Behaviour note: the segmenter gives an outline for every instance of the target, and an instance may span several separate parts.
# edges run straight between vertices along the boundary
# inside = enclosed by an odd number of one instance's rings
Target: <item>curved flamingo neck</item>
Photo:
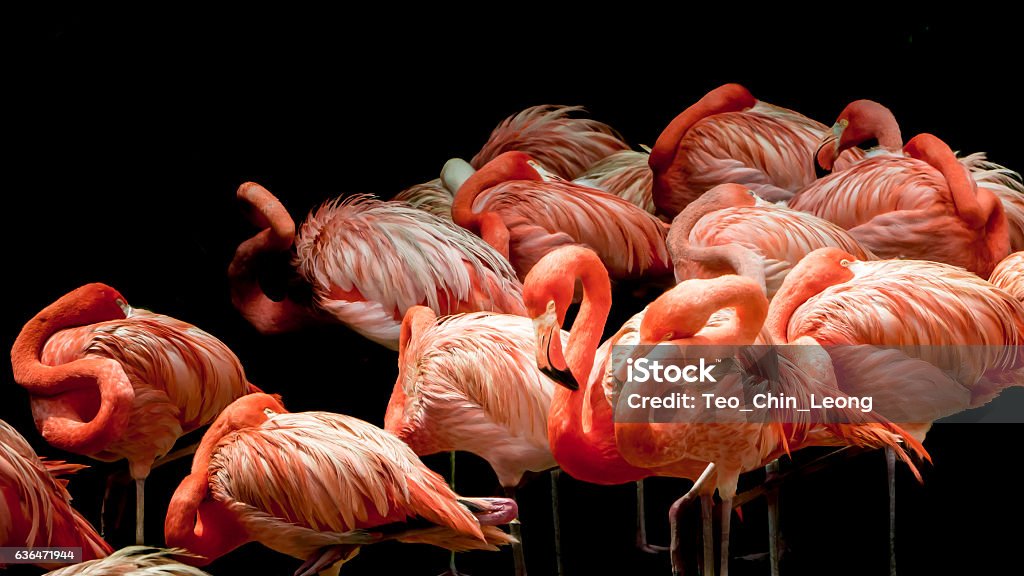
[[[920,134],[909,141],[904,149],[907,155],[927,163],[942,174],[948,185],[954,205],[961,218],[972,228],[979,228],[985,225],[991,212],[979,203],[977,185],[966,169],[958,160],[950,148],[940,139],[930,134]]]
[[[572,325],[566,346],[565,359],[566,364],[578,382],[587,383],[611,307],[611,288],[608,272],[595,256],[591,258],[574,260],[575,267],[566,273],[570,276],[581,280],[583,288],[583,299],[578,313]]]
[[[506,152],[493,159],[466,179],[455,193],[452,205],[452,216],[455,223],[479,235],[482,215],[473,211],[473,205],[480,194],[487,190],[504,182],[515,180],[543,181],[542,176],[528,164],[530,157],[522,152]]]
[[[840,116],[838,122],[846,122],[845,127],[842,132],[837,153],[859,145],[866,141],[873,139],[877,139],[879,147],[889,152],[898,153],[903,147],[902,135],[897,121],[891,110],[874,101],[868,100],[860,100],[850,103]]]
[[[759,285],[750,279],[739,276],[723,276],[713,280],[698,280],[683,282],[657,299],[648,307],[640,326],[641,342],[649,344],[665,341],[674,341],[681,344],[710,344],[749,345],[755,341],[768,313],[768,302]],[[728,323],[720,327],[708,328],[706,323],[716,311],[732,307],[737,313]]]
[[[89,284],[69,293],[42,310],[26,324],[10,350],[14,379],[34,397],[33,407],[40,430],[48,442],[61,449],[82,454],[92,454],[105,448],[109,443],[123,434],[127,426],[135,391],[120,364],[111,359],[83,358],[57,366],[45,366],[40,359],[47,340],[63,329],[126,318],[127,305],[114,289],[101,284]],[[83,422],[75,409],[54,397],[70,391],[94,387],[99,389],[100,405],[91,421]]]
[[[399,345],[399,367],[403,366],[406,350],[412,339],[420,335],[436,322],[436,313],[431,309],[427,307],[418,305],[409,309],[406,313],[401,326]]]
[[[788,330],[791,319],[797,309],[813,297],[831,286],[843,283],[853,278],[853,273],[847,269],[840,270],[833,266],[822,266],[812,253],[804,258],[789,274],[771,302],[765,324],[769,336],[774,344],[785,344],[790,342]]]
[[[724,184],[704,194],[676,216],[672,223],[667,239],[668,248],[676,270],[677,281],[688,279],[680,271],[687,272],[686,266],[697,264],[713,269],[728,270],[751,279],[765,287],[764,267],[762,258],[752,251],[735,243],[725,246],[693,246],[689,240],[694,228],[701,219],[717,211],[733,207],[747,207],[756,205],[755,197],[742,186],[731,184]]]
[[[231,284],[231,302],[247,321],[263,334],[274,334],[296,330],[309,322],[311,316],[306,309],[286,298],[280,302],[272,301],[263,291],[257,277],[257,263],[260,255],[284,252],[290,249],[295,240],[295,223],[279,200],[265,188],[254,182],[247,182],[238,187],[237,198],[248,211],[249,220],[263,230],[239,245],[228,269],[228,279]]]
[[[173,495],[168,507],[164,529],[167,546],[185,549],[202,558],[183,557],[182,560],[193,565],[204,566],[251,540],[244,528],[230,512],[221,503],[208,500],[208,481],[205,470],[201,473],[194,472],[183,480]]]
[[[679,144],[689,129],[701,120],[717,114],[742,111],[753,107],[758,102],[745,88],[737,84],[726,84],[710,92],[680,114],[663,130],[651,151],[648,164],[656,174],[667,169],[673,163]]]

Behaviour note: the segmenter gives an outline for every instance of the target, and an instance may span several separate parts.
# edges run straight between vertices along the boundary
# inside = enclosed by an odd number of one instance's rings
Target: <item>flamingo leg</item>
[[[701,503],[703,534],[703,558],[704,570],[701,576],[714,576],[715,572],[714,550],[713,509],[713,495],[701,495]]]
[[[556,569],[557,576],[563,576],[564,572],[561,556],[560,510],[558,485],[561,472],[560,468],[554,468],[550,473],[553,523]]]
[[[777,488],[766,493],[768,516],[769,540],[769,555],[771,576],[779,576],[779,550],[780,546],[779,525],[779,495]],[[779,460],[775,460],[766,466],[766,481],[778,475],[780,468]]]
[[[710,494],[704,494],[706,485],[715,468],[714,464],[709,464],[690,490],[672,505],[669,513],[671,534],[670,551],[673,576],[679,576],[683,573],[684,567],[682,535],[678,525],[683,512],[693,501],[700,497],[701,502],[704,537],[705,559],[705,570],[710,559],[711,572],[705,572],[705,576],[713,576],[714,565],[713,554],[713,531],[711,513],[713,502]],[[711,552],[707,551],[710,542]]]
[[[666,552],[669,548],[649,544],[647,539],[646,522],[646,511],[644,489],[644,480],[636,481],[637,527],[636,544],[639,549],[644,552],[654,554]]]
[[[890,576],[896,576],[895,535],[895,506],[896,488],[895,484],[896,460],[896,455],[893,448],[887,447],[885,450],[887,469],[889,501],[889,572]]]
[[[458,570],[456,564],[456,552],[452,551],[450,554],[449,566],[448,570],[439,576],[463,576]],[[455,492],[456,462],[456,453],[453,451],[449,453],[450,457],[450,474],[449,487]]]
[[[516,518],[509,523],[511,535],[515,538],[516,542],[512,544],[512,548],[514,560],[515,572],[515,576],[526,576],[525,556],[522,542],[521,521]],[[505,487],[506,497],[515,500],[515,487]]]
[[[720,576],[728,576],[729,560],[730,525],[732,512],[732,498],[723,498],[721,505],[721,539],[720,550],[721,554],[720,563]]]
[[[101,505],[100,520],[100,536],[105,539],[107,538],[106,531],[106,508],[116,476],[113,474],[108,475],[103,498]]]
[[[140,545],[144,544],[144,488],[145,478],[136,479],[136,544]]]

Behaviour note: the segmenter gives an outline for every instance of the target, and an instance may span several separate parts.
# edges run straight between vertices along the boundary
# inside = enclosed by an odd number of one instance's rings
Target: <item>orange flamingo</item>
[[[811,215],[764,201],[743,185],[723,184],[708,191],[677,215],[672,224],[668,237],[669,250],[673,258],[677,281],[698,278],[711,278],[728,273],[737,273],[764,284],[768,298],[772,298],[793,266],[814,249],[825,247],[838,247],[855,254],[861,259],[873,259],[873,255],[839,226]]]
[[[708,189],[722,183],[738,183],[746,186],[766,200],[784,201],[816,179],[813,155],[820,140],[829,131],[826,126],[793,111],[756,100],[747,89],[737,84],[726,84],[710,92],[675,118],[660,135],[650,155],[650,167],[653,172],[653,200],[660,213],[672,218]],[[841,166],[860,158],[863,154],[858,150],[850,150],[839,161]]]
[[[472,169],[479,169],[502,153],[515,150],[525,152],[562,179],[571,180],[604,158],[629,148],[610,126],[592,119],[575,117],[575,113],[583,111],[581,106],[540,105],[530,107],[507,118],[494,129],[486,143],[470,162]],[[451,205],[455,190],[450,190],[439,178],[410,187],[393,198],[451,220]]]
[[[116,290],[98,282],[75,289],[41,311],[24,326],[11,351],[14,379],[30,393],[33,416],[42,436],[54,447],[103,461],[128,460],[129,471],[136,484],[136,541],[143,542],[144,482],[156,460],[167,454],[179,437],[213,421],[222,408],[256,388],[250,385],[236,356],[222,342],[190,324],[144,310],[131,308]]]
[[[991,283],[1005,290],[1015,297],[1024,304],[1024,251],[1013,253],[1003,260],[994,270],[990,278]]]
[[[615,425],[617,447],[625,459],[634,465],[653,468],[670,466],[677,461],[704,461],[715,474],[716,481],[710,481],[710,471],[699,478],[690,494],[702,494],[706,532],[710,532],[710,496],[717,487],[722,500],[721,574],[727,574],[730,513],[739,475],[805,446],[848,444],[873,448],[898,447],[902,431],[894,426],[874,423],[866,425],[825,424],[822,431],[794,412],[787,417],[775,417],[765,423],[727,420],[719,417],[687,414],[679,421],[660,422],[655,418],[642,422],[620,419]],[[657,299],[645,310],[638,334],[640,346],[675,347],[698,346],[746,346],[755,343],[768,310],[768,301],[760,284],[750,278],[727,275],[709,280],[686,280]],[[779,374],[768,382],[769,390],[790,395],[832,395],[825,380],[784,358],[779,360]],[[713,573],[713,543],[705,541],[705,573]],[[851,410],[842,421],[864,422],[864,417]],[[724,395],[730,384],[723,379],[714,390]],[[736,386],[747,377],[747,373],[728,376]],[[928,456],[921,445],[911,443],[917,453]],[[674,565],[679,569],[678,548],[673,557]],[[909,457],[899,448],[900,455],[910,464]]]
[[[667,227],[654,217],[619,197],[568,182],[544,180],[540,166],[528,155],[520,152],[506,152],[463,180],[464,174],[459,168],[461,161],[449,161],[441,178],[458,188],[452,209],[453,221],[478,235],[509,259],[523,278],[542,256],[559,247],[578,243],[587,245],[597,251],[613,277],[620,279],[665,276],[671,269],[664,242]]]
[[[61,478],[63,474],[73,473],[85,466],[41,459],[24,438],[10,425],[0,419],[0,547],[77,547],[82,549],[83,561],[105,557],[113,551],[88,522],[71,506],[71,497],[66,488],[67,480]]]
[[[265,334],[293,330],[308,323],[332,320],[343,323],[368,338],[393,349],[397,347],[402,316],[412,306],[424,304],[442,315],[483,310],[522,314],[521,285],[508,262],[478,238],[454,224],[400,202],[383,202],[364,195],[324,204],[307,218],[296,236],[295,225],[279,200],[259,184],[245,183],[238,190],[238,198],[253,210],[252,221],[264,230],[240,245],[229,268],[234,305],[252,325]],[[312,291],[312,307],[287,299],[275,302],[263,293],[256,276],[258,258],[264,254],[288,251],[294,245],[293,266]]]
[[[1008,223],[1002,203],[992,191],[978,184],[945,143],[931,134],[920,134],[903,146],[899,128],[890,110],[872,101],[860,100],[847,105],[830,134],[822,140],[816,159],[823,168],[830,169],[837,155],[870,138],[878,138],[879,149],[862,161],[815,182],[799,192],[789,203],[790,208],[811,213],[839,225],[880,258],[928,259],[963,267],[987,278],[994,267],[1010,250]]]
[[[165,537],[168,545],[186,549],[200,558],[182,558],[187,563],[203,566],[247,542],[256,541],[279,552],[307,561],[296,574],[337,574],[342,564],[357,554],[361,545],[386,540],[425,543],[453,550],[492,549],[513,540],[496,526],[516,517],[516,502],[507,499],[461,498],[451,491],[440,476],[426,468],[407,445],[391,434],[353,417],[322,412],[288,413],[275,396],[252,393],[226,408],[206,433],[195,456],[191,474],[183,480],[172,497],[165,523]]]
[[[828,358],[820,364],[830,364],[840,390],[853,396],[873,396],[878,412],[922,441],[933,420],[988,402],[1007,386],[1024,384],[1024,356],[1019,351],[1024,343],[1024,306],[1006,292],[960,268],[935,262],[908,260],[857,261],[852,255],[831,247],[812,252],[795,267],[772,302],[766,327],[774,342],[827,346]],[[894,458],[887,452],[890,504],[890,547],[895,537],[895,506]],[[890,572],[895,573],[895,557],[890,551]]]
[[[481,457],[489,463],[509,496],[513,496],[525,471],[543,471],[557,467],[548,445],[547,420],[554,384],[540,372],[534,360],[536,345],[532,322],[525,317],[487,313],[475,313],[446,317],[439,320],[430,308],[416,306],[408,311],[403,322],[399,350],[399,373],[385,416],[385,429],[399,437],[420,456],[443,452],[466,451]],[[521,546],[513,544],[517,574],[525,574],[525,562]],[[520,526],[515,521],[512,533],[518,541]]]
[[[652,194],[653,174],[649,165],[649,153],[630,150],[623,150],[610,155],[596,163],[572,181],[580,185],[601,190],[620,197],[651,214],[657,213]]]
[[[117,551],[105,558],[87,561],[50,572],[44,576],[105,576],[109,575],[124,576],[209,576],[207,573],[195,567],[180,563],[174,557],[186,554],[184,550],[151,548],[143,546],[132,546]]]
[[[614,335],[598,347],[611,305],[611,288],[609,276],[597,255],[590,249],[578,246],[567,246],[549,253],[530,271],[524,287],[524,298],[536,332],[536,361],[541,370],[561,385],[555,390],[548,419],[548,436],[552,453],[562,470],[579,480],[601,485],[611,485],[638,482],[637,544],[643,550],[654,551],[646,542],[642,480],[651,475],[696,479],[706,467],[708,462],[680,461],[666,467],[650,468],[635,466],[623,458],[616,443],[613,416],[614,411],[612,354],[616,346],[629,343],[643,317],[642,313],[634,316]],[[561,326],[573,298],[576,281],[582,282],[583,292],[582,301],[568,338],[563,344]]]

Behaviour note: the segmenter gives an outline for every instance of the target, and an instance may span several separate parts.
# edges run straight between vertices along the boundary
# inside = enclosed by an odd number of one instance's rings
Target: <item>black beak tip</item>
[[[553,380],[571,391],[579,391],[579,384],[572,374],[569,370],[559,370],[549,367],[541,368],[542,373]]]
[[[815,175],[817,179],[823,178],[830,175],[832,171],[822,168],[816,157],[814,163]]]

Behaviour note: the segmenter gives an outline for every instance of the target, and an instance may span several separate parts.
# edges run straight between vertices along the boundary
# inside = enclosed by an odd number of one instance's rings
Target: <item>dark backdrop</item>
[[[22,23],[4,91],[10,99],[5,116],[6,163],[3,345],[9,346],[26,319],[64,293],[88,281],[102,281],[117,287],[132,304],[187,320],[222,338],[240,356],[253,383],[283,394],[289,409],[342,411],[379,424],[396,375],[395,354],[339,328],[262,338],[235,313],[228,300],[225,270],[236,245],[251,234],[234,204],[234,189],[245,180],[259,181],[281,198],[297,221],[321,201],[341,194],[371,192],[385,196],[436,176],[447,157],[473,155],[497,121],[531,104],[584,104],[595,117],[614,126],[634,145],[653,143],[664,124],[708,90],[726,81],[742,82],[758,97],[830,123],[849,100],[871,97],[892,107],[906,136],[932,131],[961,151],[989,151],[990,159],[1018,169],[1024,165],[1020,147],[1019,51],[1014,25],[980,11],[960,19],[883,13],[815,19],[778,9],[768,12],[672,13],[638,5],[625,13],[587,14],[524,6],[500,6],[498,15],[462,22],[442,7],[414,11],[386,4],[371,14],[340,17],[308,12],[221,15],[55,8]],[[939,425],[925,442],[934,459],[923,486],[899,469],[898,561],[903,575],[992,571],[1017,564],[1022,506],[1013,491],[1021,427],[1005,425]],[[886,570],[887,505],[883,458],[873,453],[785,489],[784,525],[790,548],[786,574],[876,574]],[[600,488],[563,480],[563,547],[567,573],[667,573],[668,561],[633,549],[633,486]],[[445,566],[447,553],[424,547],[387,544],[366,549],[343,573],[434,574]],[[553,573],[547,481],[542,476],[522,489],[521,501],[530,573]],[[251,544],[209,567],[213,574],[290,574],[298,562]],[[12,380],[4,362],[0,416],[22,431],[42,455],[63,456],[43,443],[30,422],[27,396]],[[149,542],[161,543],[163,509],[188,463],[154,471],[147,485]],[[105,476],[126,466],[97,463],[70,483],[76,505],[96,523]],[[737,555],[765,551],[763,504],[753,504],[733,526]],[[649,483],[653,541],[668,540],[664,510],[688,483],[661,479]],[[498,484],[484,463],[461,455],[460,493],[496,494]],[[468,555],[461,563],[470,574],[511,574],[511,557],[505,553]],[[123,524],[107,528],[115,547],[132,541],[132,487],[118,486],[113,497],[126,503]],[[622,319],[644,303],[618,299],[616,314]],[[734,563],[735,572],[768,573],[766,564]],[[446,457],[426,459],[443,471]]]

